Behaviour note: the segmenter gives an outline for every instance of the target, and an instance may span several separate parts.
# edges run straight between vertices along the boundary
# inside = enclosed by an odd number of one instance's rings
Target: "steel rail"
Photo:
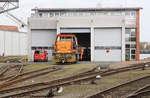
[[[5,82],[11,81],[15,79],[17,79],[18,76],[22,73],[24,65],[22,64],[20,68],[19,69],[18,73],[15,75],[13,76],[15,77],[11,77],[7,80]]]
[[[150,90],[144,90],[146,91],[142,91],[131,96],[125,97],[128,98],[142,98],[142,96],[144,96],[149,95],[149,97],[143,97],[145,98],[149,98],[150,97]]]
[[[122,83],[107,89],[100,92],[91,96],[85,97],[88,98],[100,98],[97,96],[102,96],[108,92],[110,92],[114,90],[115,89],[128,85],[131,83],[133,83],[137,81],[147,79],[145,78],[150,78],[150,75],[145,75],[147,76],[143,76],[139,78],[129,81]],[[106,97],[101,97],[104,98]]]
[[[146,85],[144,87],[140,88],[137,90],[128,95],[126,98],[131,98],[135,96],[140,95],[147,92],[150,92],[150,90],[145,90],[149,88],[150,88],[150,84]]]
[[[70,81],[71,80],[60,82],[61,83],[57,83],[50,85],[46,85],[40,88],[36,88],[31,90],[25,91],[25,90],[22,92],[21,92],[14,94],[9,94],[2,96],[0,96],[0,98],[5,98],[12,97],[21,96],[19,95],[23,96],[36,92],[41,91],[52,88],[55,88],[59,86],[66,86],[79,83],[82,81],[83,82],[84,81],[88,81],[95,78],[95,75],[91,75],[93,76],[89,76],[82,78],[75,79]]]
[[[0,84],[0,89],[1,89],[6,87],[17,83],[20,82],[33,78],[34,78],[47,74],[51,72],[54,72],[60,70],[62,68],[55,68],[57,69],[50,70],[43,72],[32,75],[27,74],[30,76],[18,78],[10,81],[6,81],[6,82]]]
[[[2,71],[0,74],[0,76],[2,76],[7,72],[9,68],[8,67],[3,70]]]
[[[57,85],[58,87],[58,84],[64,85],[62,84],[67,81],[72,84],[73,79],[75,82],[76,80],[80,78],[84,78],[87,77],[87,78],[85,79],[89,81],[90,79],[91,81],[91,77],[93,80],[96,76],[97,75],[106,76],[122,72],[125,72],[131,70],[140,69],[144,67],[142,66],[129,66],[131,67],[126,67],[113,70],[109,70],[108,72],[108,70],[103,72],[93,72],[82,74],[69,77],[55,80],[50,81],[41,83],[34,84],[32,85],[24,86],[16,88],[9,89],[1,91],[0,90],[0,94],[3,93],[12,91],[22,89],[34,87],[39,86],[37,87],[42,86],[52,85],[53,87],[57,87],[53,85]],[[44,88],[39,88],[41,89],[36,89],[32,91],[26,91],[25,94],[27,93],[34,92],[42,90],[44,90]],[[14,94],[14,96],[16,95],[20,95],[25,93],[20,93],[18,94]],[[79,80],[78,81],[79,83],[79,81],[81,82],[82,80],[83,79]],[[46,86],[45,89],[47,88]],[[90,76],[88,77],[86,76]],[[12,94],[11,96],[13,96]],[[48,87],[49,89],[49,86]]]
[[[23,73],[16,76],[17,75],[12,75],[7,77],[1,78],[0,77],[0,81],[3,81],[9,79],[13,77],[17,78],[23,76],[28,75],[34,73],[35,73],[46,70],[51,69],[53,69],[53,67],[47,67],[49,68],[45,68],[33,71]]]

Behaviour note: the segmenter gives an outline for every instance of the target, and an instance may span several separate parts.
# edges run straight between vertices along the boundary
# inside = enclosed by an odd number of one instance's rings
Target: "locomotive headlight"
[[[71,53],[71,49],[68,49],[68,53]]]
[[[57,52],[60,53],[59,49],[57,49]]]
[[[57,57],[61,56],[59,55],[61,54],[56,54]]]

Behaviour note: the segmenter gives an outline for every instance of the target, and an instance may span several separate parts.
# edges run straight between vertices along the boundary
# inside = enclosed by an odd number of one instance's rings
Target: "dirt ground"
[[[143,59],[145,60],[135,61],[126,61],[114,63],[109,65],[109,67],[113,69],[118,68],[130,66],[130,65],[135,64],[143,63],[150,62],[150,59]]]
[[[42,82],[44,82],[56,79],[65,77],[80,73],[94,68],[98,65],[93,64],[95,65],[89,64],[79,64],[65,65],[61,65],[45,64],[30,64],[32,65],[25,66],[23,70],[23,72],[27,72],[40,69],[43,68],[52,67],[56,66],[54,67],[58,67],[62,68],[62,70],[54,72],[41,76],[40,76],[36,78],[30,79],[23,82],[18,83],[14,85],[7,87],[4,89],[9,88],[18,87],[20,86],[32,84]],[[16,69],[12,69],[5,74],[7,75],[3,77],[6,77],[13,74],[17,74],[17,70]]]
[[[98,80],[96,85],[91,84],[89,83],[90,84],[77,85],[73,85],[66,87],[64,87],[64,89],[63,93],[59,94],[55,94],[57,95],[53,98],[86,98],[88,96],[92,95],[101,91],[107,89],[111,87],[113,87],[113,86],[126,81],[131,80],[135,78],[140,77],[145,75],[150,74],[150,69],[143,71],[140,70],[132,72],[128,72],[122,73],[115,75],[105,77],[100,80]],[[46,93],[45,94],[46,96]]]
[[[53,98],[84,98],[84,96],[91,95],[96,92],[98,92],[101,90],[103,90],[110,87],[114,85],[123,82],[121,81],[126,81],[132,79],[136,77],[141,76],[148,74],[150,74],[150,70],[147,70],[143,71],[139,70],[139,71],[123,73],[112,76],[110,76],[103,78],[102,79],[97,81],[97,85],[88,84],[88,83],[81,85],[74,85],[66,87],[64,87],[64,89],[63,93],[59,94],[55,94],[58,95]],[[94,68],[97,66],[101,65],[103,64],[95,63],[82,63],[67,65],[58,65],[46,63],[38,63],[40,64],[34,63],[32,63],[27,66],[24,66],[24,68],[23,72],[27,72],[43,68],[56,66],[57,67],[61,67],[62,69],[62,70],[47,74],[47,75],[37,77],[37,78],[30,79],[20,83],[13,85],[6,88],[10,88],[22,86],[36,83],[40,82],[44,82],[52,80],[69,76],[77,74]],[[114,63],[110,64],[109,67],[110,68],[112,69],[117,68],[129,66],[129,65],[134,64],[146,62],[150,62],[150,59],[145,59],[147,60],[137,61],[133,61]],[[12,69],[7,72],[5,77],[10,75],[11,74],[16,74],[17,72],[17,70],[16,69]],[[48,91],[48,90],[43,92],[37,93],[41,95],[46,95]]]

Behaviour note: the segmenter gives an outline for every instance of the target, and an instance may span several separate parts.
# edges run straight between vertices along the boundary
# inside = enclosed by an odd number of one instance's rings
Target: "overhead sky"
[[[27,22],[27,16],[28,18],[31,14],[32,13],[31,10],[32,9],[36,7],[41,8],[79,8],[96,7],[97,3],[101,3],[102,7],[143,7],[143,10],[141,10],[141,27],[140,31],[141,31],[140,41],[149,41],[150,43],[150,34],[149,23],[150,11],[149,13],[150,7],[150,0],[18,0],[20,1],[20,5],[18,9],[11,11],[12,14],[14,14],[20,19],[26,22]],[[5,24],[7,23],[8,25],[10,24],[12,25],[13,23],[8,22],[10,21],[3,21],[3,15],[0,15],[0,25]]]

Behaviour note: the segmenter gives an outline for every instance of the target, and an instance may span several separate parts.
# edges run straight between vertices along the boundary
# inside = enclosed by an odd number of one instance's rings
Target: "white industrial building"
[[[28,20],[29,25],[28,32],[28,52],[29,60],[33,62],[33,58],[34,50],[37,49],[46,49],[48,52],[49,56],[48,56],[50,61],[52,59],[51,58],[53,50],[53,46],[54,40],[56,35],[62,33],[68,33],[75,34],[78,40],[79,45],[80,47],[84,47],[85,52],[84,53],[84,60],[93,61],[91,62],[108,61],[116,61],[135,60],[139,60],[139,23],[140,9],[142,8],[39,8],[37,9],[33,9],[34,12]]]
[[[18,28],[16,26],[0,25],[0,53],[1,57],[4,53],[5,56],[15,56],[26,55],[27,53],[27,33],[19,32]]]

